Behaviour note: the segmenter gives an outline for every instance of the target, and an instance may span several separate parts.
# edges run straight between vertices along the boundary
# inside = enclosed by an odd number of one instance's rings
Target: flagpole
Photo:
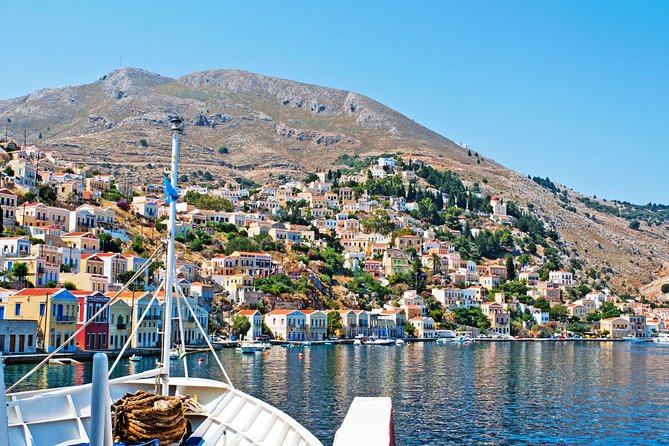
[[[163,320],[162,363],[163,363],[162,382],[162,395],[169,395],[169,376],[171,341],[172,304],[175,282],[174,272],[175,258],[176,212],[176,206],[178,197],[177,192],[178,168],[180,137],[182,132],[181,121],[178,117],[171,118],[172,144],[171,173],[170,183],[165,182],[166,190],[166,200],[169,204],[168,241],[168,246],[165,271],[166,271],[165,299],[163,309]]]

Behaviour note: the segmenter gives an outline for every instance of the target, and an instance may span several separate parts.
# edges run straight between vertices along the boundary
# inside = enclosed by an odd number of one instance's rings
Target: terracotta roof
[[[384,310],[379,314],[386,315],[395,315],[401,312],[401,310]]]
[[[258,312],[258,310],[242,310],[238,312],[237,315],[242,315],[246,316],[255,315],[256,312]]]
[[[299,310],[294,309],[292,310],[274,310],[268,313],[268,315],[273,315],[271,314],[278,315],[282,315],[289,314],[295,312],[299,312]]]
[[[150,294],[150,292],[146,291],[141,291],[133,292],[129,291],[125,291],[120,293],[118,297],[121,298],[139,298],[145,295]],[[106,296],[112,298],[118,293],[114,291],[110,291],[103,294]]]
[[[52,294],[59,291],[64,288],[24,288],[13,295],[16,296],[42,296],[48,294]]]
[[[317,312],[323,312],[320,310],[308,309],[310,310],[298,310],[302,313],[306,315],[310,315]]]

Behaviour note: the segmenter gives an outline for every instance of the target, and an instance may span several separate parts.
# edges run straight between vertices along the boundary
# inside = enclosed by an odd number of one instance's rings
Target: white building
[[[263,321],[262,314],[257,310],[243,310],[239,312],[238,311],[237,316],[243,316],[247,318],[250,323],[250,327],[247,333],[243,335],[245,340],[255,340],[263,334],[262,329],[262,325]]]

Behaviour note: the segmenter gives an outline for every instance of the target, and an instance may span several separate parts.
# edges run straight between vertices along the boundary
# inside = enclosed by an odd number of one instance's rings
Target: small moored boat
[[[669,333],[659,333],[658,336],[653,339],[653,343],[664,344],[669,345]]]

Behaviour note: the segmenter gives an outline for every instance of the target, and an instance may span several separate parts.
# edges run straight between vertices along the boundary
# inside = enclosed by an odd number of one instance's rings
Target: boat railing
[[[47,394],[45,394],[39,390],[22,392],[17,394],[12,395],[12,400],[7,403],[7,407],[12,407],[17,405],[21,402],[30,399],[36,399],[61,395],[66,395],[72,392],[71,388],[65,387],[61,389],[54,389]],[[110,385],[134,381],[141,379],[151,378],[155,377],[162,372],[159,368],[149,370],[136,374],[115,378],[109,381]],[[93,384],[89,383],[78,387],[86,388],[91,386]]]

